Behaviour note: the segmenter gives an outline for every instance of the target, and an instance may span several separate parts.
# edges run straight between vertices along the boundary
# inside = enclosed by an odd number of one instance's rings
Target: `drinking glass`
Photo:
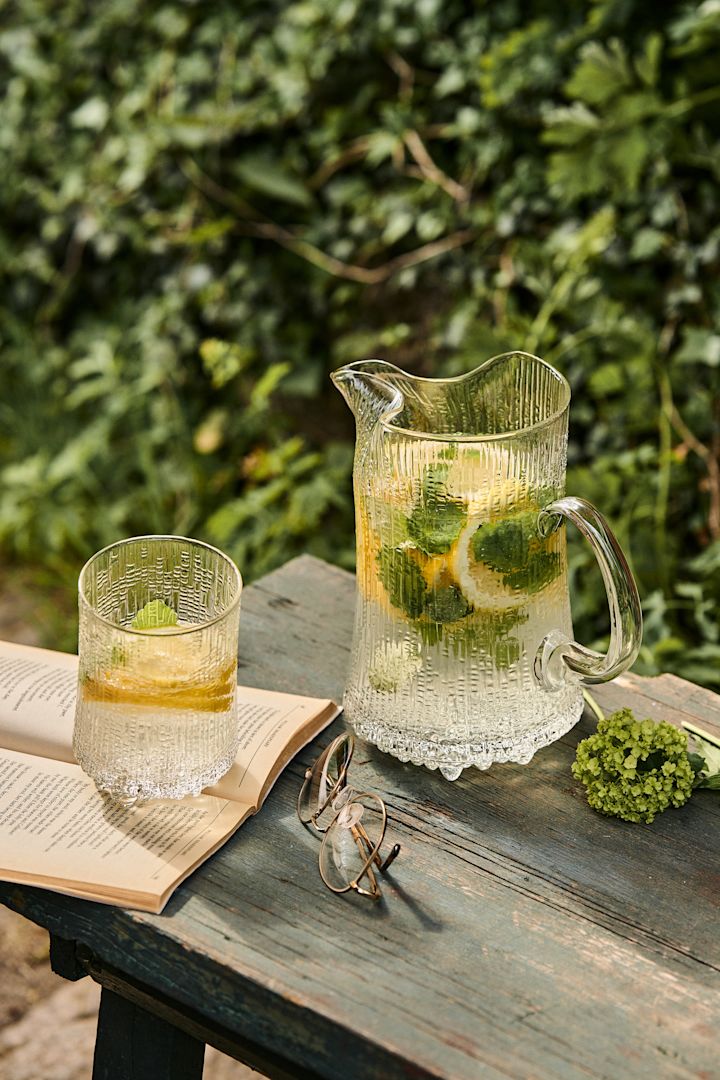
[[[179,536],[152,535],[124,539],[98,552],[84,566],[79,577],[79,679],[73,743],[75,758],[105,796],[127,805],[146,798],[182,798],[216,782],[232,765],[240,742],[236,712],[237,643],[242,583],[238,569],[226,555],[205,543]]]

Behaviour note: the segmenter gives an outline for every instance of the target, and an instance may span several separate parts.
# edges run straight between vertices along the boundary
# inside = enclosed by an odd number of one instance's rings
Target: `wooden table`
[[[0,884],[0,900],[51,931],[54,969],[71,979],[88,973],[104,985],[96,1050],[95,1080],[189,1080],[200,1076],[205,1041],[275,1077],[373,1078],[630,1078],[720,1077],[720,939],[718,923],[720,793],[699,793],[682,809],[669,811],[649,826],[629,825],[592,813],[569,771],[575,746],[595,725],[586,717],[568,736],[537,754],[530,766],[497,765],[484,774],[472,769],[454,783],[359,744],[353,765],[356,783],[387,798],[392,837],[403,845],[380,903],[330,895],[317,874],[317,842],[295,820],[295,800],[302,772],[319,748],[311,746],[287,769],[263,810],[177,892],[161,917],[129,912],[32,889]],[[340,698],[349,653],[354,582],[351,575],[304,556],[247,589],[243,601],[240,680],[246,684]],[[684,716],[720,733],[720,698],[669,675],[649,680],[627,675],[597,692],[606,709],[630,704],[640,715],[677,722]],[[324,746],[340,727],[339,721],[317,741]]]

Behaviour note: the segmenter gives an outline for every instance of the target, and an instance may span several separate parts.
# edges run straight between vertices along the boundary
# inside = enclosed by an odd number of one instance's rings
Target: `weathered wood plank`
[[[106,966],[92,954],[85,958],[85,973],[89,975],[104,988],[117,994],[141,1009],[185,1032],[203,1045],[209,1044],[229,1055],[237,1058],[269,1080],[298,1080],[298,1071],[292,1062],[285,1061],[249,1042],[241,1042],[211,1020],[202,1016],[194,1009],[180,1005],[155,989],[147,987]],[[302,1068],[302,1080],[319,1080],[317,1074]]]
[[[389,805],[392,836],[404,845],[379,905],[330,895],[319,882],[316,843],[296,823],[294,801],[303,768],[318,750],[309,747],[286,771],[262,812],[179,890],[162,917],[124,912],[32,890],[0,885],[0,898],[57,932],[84,942],[113,966],[202,1012],[234,1032],[326,1077],[386,1078],[414,1076],[477,1077],[709,1077],[717,1074],[715,1034],[720,1013],[720,944],[717,933],[719,795],[697,794],[686,807],[664,814],[651,826],[635,826],[603,818],[589,809],[569,770],[577,741],[595,726],[586,716],[571,734],[537,754],[530,766],[497,766],[485,773],[470,771],[454,784],[359,744],[353,766],[357,783],[384,795]],[[353,577],[310,558],[301,558],[245,591],[241,623],[241,682],[324,696],[340,696],[349,655]],[[627,676],[596,694],[606,709],[627,704],[660,720],[697,706],[695,721],[710,727],[716,704],[669,679],[640,680]]]
[[[130,1001],[103,987],[99,1012],[92,1080],[202,1080],[205,1045],[178,1028],[147,1012]]]
[[[665,720],[680,726],[682,720],[696,722],[702,716],[702,725],[709,731],[720,736],[720,696],[709,690],[697,686],[671,674],[664,674],[654,678],[647,678],[630,673],[626,673],[607,685],[597,688],[596,696],[606,711],[622,708],[626,703],[628,692],[632,693],[636,709],[655,720]]]
[[[72,981],[77,981],[87,976],[87,972],[85,968],[78,960],[76,941],[51,933],[49,955],[51,970],[67,980]]]

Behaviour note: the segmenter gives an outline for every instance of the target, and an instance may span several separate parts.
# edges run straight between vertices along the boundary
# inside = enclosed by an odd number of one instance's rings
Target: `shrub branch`
[[[362,284],[373,285],[382,283],[399,271],[432,259],[471,242],[477,236],[474,228],[461,229],[413,250],[394,257],[375,267],[367,267],[342,261],[322,250],[283,226],[261,215],[248,203],[206,175],[192,159],[186,159],[180,166],[183,173],[199,190],[232,210],[239,218],[235,228],[247,236],[271,240],[333,276]]]

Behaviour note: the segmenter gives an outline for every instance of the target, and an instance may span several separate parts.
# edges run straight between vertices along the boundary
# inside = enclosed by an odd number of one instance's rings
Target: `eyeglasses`
[[[379,796],[368,792],[358,792],[347,785],[347,775],[354,749],[353,735],[344,734],[333,741],[306,772],[297,803],[298,816],[302,824],[323,837],[319,857],[319,870],[323,881],[330,890],[339,894],[353,890],[377,900],[381,894],[374,869],[384,873],[400,852],[400,844],[395,844],[384,859],[380,853],[387,825],[387,812],[385,804]]]

